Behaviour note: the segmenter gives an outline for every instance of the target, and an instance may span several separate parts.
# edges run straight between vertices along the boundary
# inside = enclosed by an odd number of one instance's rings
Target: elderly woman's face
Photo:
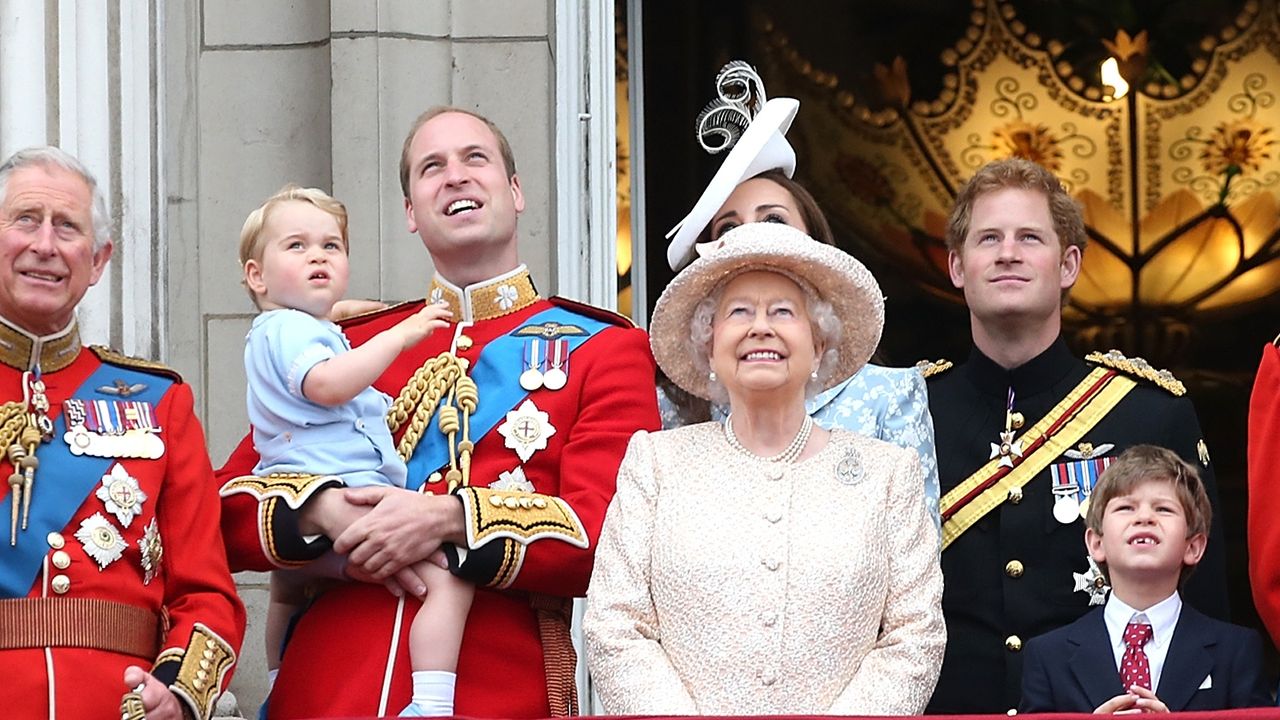
[[[754,222],[775,222],[789,225],[808,233],[797,202],[790,192],[772,180],[763,178],[753,178],[738,185],[713,218],[711,224],[710,240],[717,240],[728,231],[742,224]]]
[[[735,277],[725,288],[714,317],[710,365],[729,392],[731,400],[744,398],[754,392],[771,392],[794,393],[797,400],[803,403],[805,388],[811,373],[818,368],[821,351],[815,344],[804,294],[798,285],[784,275],[765,271],[751,271]]]

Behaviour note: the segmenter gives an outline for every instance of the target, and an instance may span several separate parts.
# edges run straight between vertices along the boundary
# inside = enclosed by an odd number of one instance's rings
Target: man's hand
[[[125,671],[123,678],[127,693],[142,685],[141,693],[146,716],[150,720],[183,720],[187,715],[183,705],[172,691],[149,673],[136,666],[128,666]]]
[[[427,560],[446,542],[460,544],[464,543],[464,518],[461,503],[454,497],[425,494],[391,487],[367,487],[345,491],[345,499],[352,504],[373,507],[368,513],[351,524],[335,539],[334,550],[348,556],[349,565],[380,582],[415,562]]]
[[[1147,713],[1170,713],[1169,709],[1155,694],[1152,690],[1135,685],[1129,688],[1129,692],[1112,698],[1095,709],[1094,714],[1124,714]]]

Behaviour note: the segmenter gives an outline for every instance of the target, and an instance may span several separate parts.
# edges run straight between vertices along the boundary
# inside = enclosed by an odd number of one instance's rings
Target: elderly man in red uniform
[[[610,312],[538,294],[517,254],[516,221],[525,204],[511,149],[502,133],[484,117],[454,108],[435,108],[418,117],[404,143],[400,171],[408,228],[420,236],[437,270],[427,299],[406,303],[346,322],[343,329],[355,346],[431,302],[448,302],[454,322],[403,354],[374,385],[395,399],[388,420],[409,468],[408,488],[344,489],[336,478],[307,476],[248,477],[257,459],[249,436],[223,467],[224,533],[235,568],[297,567],[331,549],[346,559],[347,576],[371,582],[343,582],[318,595],[294,626],[269,703],[270,718],[336,717],[395,713],[410,700],[410,669],[406,637],[421,588],[414,569],[434,558],[479,587],[465,629],[457,668],[456,713],[463,716],[542,717],[575,714],[574,653],[568,633],[571,598],[586,592],[596,540],[628,440],[637,429],[659,429],[653,365],[645,333]],[[398,598],[377,582],[390,578],[409,593]]]
[[[244,610],[236,594],[219,538],[219,507],[202,431],[194,415],[191,391],[172,370],[79,344],[75,307],[102,273],[112,252],[105,200],[92,175],[75,158],[54,147],[20,150],[0,166],[0,404],[0,444],[10,473],[0,492],[0,705],[7,718],[105,718],[114,716],[160,718],[208,718],[229,677],[244,628]]]

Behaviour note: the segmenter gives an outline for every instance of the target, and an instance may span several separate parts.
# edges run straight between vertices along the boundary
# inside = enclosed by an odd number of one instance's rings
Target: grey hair
[[[18,170],[30,166],[56,167],[77,175],[86,183],[92,196],[91,217],[93,236],[93,249],[95,253],[105,247],[110,238],[110,217],[106,199],[95,177],[81,161],[69,153],[55,146],[32,146],[16,152],[0,165],[0,202],[7,202],[7,183],[11,175]]]
[[[809,282],[783,269],[768,267],[749,267],[724,277],[708,295],[696,305],[691,315],[689,351],[696,371],[709,376],[715,314],[727,286],[732,279],[745,272],[760,271],[775,273],[791,279],[802,290],[815,344],[821,344],[826,348],[820,359],[816,378],[811,378],[806,385],[806,399],[811,399],[825,388],[839,359],[838,346],[843,334],[842,321],[836,315],[832,304],[822,299]],[[717,404],[727,404],[729,399],[726,388],[720,380],[707,382],[710,399]]]

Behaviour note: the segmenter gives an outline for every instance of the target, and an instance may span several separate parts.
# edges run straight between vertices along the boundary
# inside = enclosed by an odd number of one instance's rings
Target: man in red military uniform
[[[1276,520],[1280,512],[1280,395],[1280,336],[1270,344],[1266,345],[1254,383],[1249,406],[1247,448],[1249,573],[1255,606],[1274,643],[1280,643],[1280,523]]]
[[[462,638],[454,709],[461,716],[544,717],[576,713],[573,651],[568,633],[570,598],[585,594],[595,544],[628,440],[636,430],[660,428],[647,336],[620,316],[587,306],[539,296],[516,251],[516,218],[525,206],[510,147],[492,122],[466,111],[440,107],[419,116],[405,142],[400,166],[408,226],[423,239],[437,272],[427,299],[398,305],[345,323],[344,330],[355,346],[420,309],[425,301],[449,303],[455,322],[401,355],[374,386],[395,398],[389,421],[409,468],[409,488],[342,488],[336,478],[309,476],[250,477],[257,457],[248,436],[222,469],[225,536],[234,567],[258,570],[302,565],[331,548],[347,558],[347,574],[366,580],[394,579],[411,594],[420,592],[413,567],[443,553],[452,572],[479,587]],[[295,624],[268,706],[270,718],[332,717],[396,713],[411,697],[407,633],[419,601],[395,596],[375,581],[338,583],[321,594]]]
[[[124,717],[209,718],[228,679],[244,629],[244,616],[219,539],[219,500],[210,487],[212,470],[190,390],[172,370],[80,344],[74,310],[89,287],[99,279],[112,252],[105,201],[92,176],[77,160],[55,147],[23,149],[0,165],[0,443],[10,473],[0,492],[0,706],[7,718],[91,718]]]

